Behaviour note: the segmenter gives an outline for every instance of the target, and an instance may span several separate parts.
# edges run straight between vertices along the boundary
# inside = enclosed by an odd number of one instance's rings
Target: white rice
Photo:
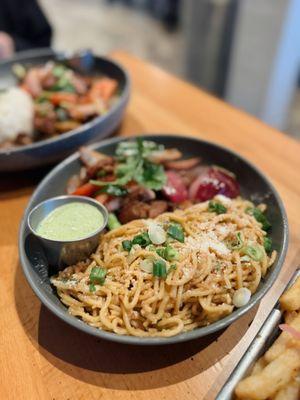
[[[3,142],[7,140],[14,140],[21,133],[32,136],[33,134],[34,105],[32,99],[28,93],[21,89],[16,87],[12,87],[0,93],[0,142]]]

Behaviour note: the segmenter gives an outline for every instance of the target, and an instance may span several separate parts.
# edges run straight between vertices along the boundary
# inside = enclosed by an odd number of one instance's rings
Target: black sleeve
[[[11,35],[14,41],[15,49],[17,51],[27,50],[35,48],[44,47],[50,47],[51,41],[49,35],[44,35],[43,37],[35,38],[35,40],[27,39],[23,37],[16,35]]]
[[[36,0],[1,0],[1,11],[2,15],[5,14],[6,18],[1,21],[0,17],[0,30],[3,30],[10,34],[14,40],[16,51],[24,50],[41,47],[49,47],[51,43],[52,29],[39,5]],[[2,28],[1,25],[5,25]]]

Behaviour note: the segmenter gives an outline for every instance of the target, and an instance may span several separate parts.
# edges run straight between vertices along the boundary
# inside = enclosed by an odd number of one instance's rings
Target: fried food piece
[[[293,381],[289,382],[287,386],[280,390],[273,398],[273,400],[298,400],[299,398],[300,383],[296,380],[294,379]]]
[[[280,301],[281,307],[283,310],[292,311],[300,309],[300,276],[291,287],[281,296]]]
[[[260,374],[247,377],[238,384],[235,390],[236,395],[241,399],[261,400],[265,400],[272,396],[285,387],[293,378],[296,372],[300,367],[300,354],[299,350],[291,348],[284,351],[280,356],[265,367]]]
[[[289,342],[293,341],[293,337],[287,332],[282,332],[275,342],[273,344],[268,350],[265,354],[265,361],[270,362],[274,360],[284,352]],[[296,330],[300,330],[300,313],[299,315],[291,321],[290,326],[296,329]]]

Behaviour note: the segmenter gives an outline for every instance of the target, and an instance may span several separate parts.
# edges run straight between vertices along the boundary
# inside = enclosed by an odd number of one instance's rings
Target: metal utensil
[[[96,248],[99,242],[100,235],[107,223],[108,217],[108,213],[105,207],[98,202],[88,197],[65,195],[51,198],[40,203],[32,209],[27,218],[27,223],[31,233],[39,239],[45,251],[46,257],[50,266],[59,269],[67,265],[72,265],[87,258]],[[95,232],[83,238],[69,241],[52,240],[41,236],[37,233],[37,228],[40,222],[51,212],[58,207],[73,202],[77,202],[89,204],[97,208],[101,213],[103,217],[103,222]]]

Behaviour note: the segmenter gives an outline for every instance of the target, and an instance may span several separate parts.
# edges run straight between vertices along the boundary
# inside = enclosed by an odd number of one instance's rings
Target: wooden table
[[[133,84],[131,101],[126,116],[118,134],[131,135],[143,132],[160,133],[181,133],[215,141],[235,150],[252,161],[266,173],[280,192],[288,213],[290,225],[290,243],[288,255],[280,276],[270,292],[261,303],[259,310],[254,310],[221,333],[189,343],[157,348],[142,348],[120,345],[100,340],[77,331],[60,321],[43,307],[35,296],[24,278],[18,261],[17,238],[19,223],[28,200],[38,180],[44,172],[17,176],[16,174],[1,176],[0,203],[0,269],[0,290],[1,296],[0,311],[0,399],[27,400],[50,400],[143,399],[152,400],[213,399],[237,361],[244,352],[296,266],[300,240],[300,187],[299,182],[300,160],[300,144],[268,126],[156,68],[125,53],[116,52],[113,57],[123,64],[131,74]]]

